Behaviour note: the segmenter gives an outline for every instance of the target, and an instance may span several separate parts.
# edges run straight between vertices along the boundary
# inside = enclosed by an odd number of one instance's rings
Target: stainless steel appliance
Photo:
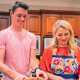
[[[43,44],[44,48],[44,49],[48,46],[49,46],[52,41],[54,38],[52,37],[44,37],[44,46]]]
[[[54,38],[50,37],[44,37],[44,46],[43,44],[44,48],[44,49],[48,46],[49,46],[52,40],[54,40]],[[80,39],[78,38],[74,38],[74,42],[76,42],[74,44],[80,47]]]
[[[36,55],[40,55],[40,35],[36,35]]]

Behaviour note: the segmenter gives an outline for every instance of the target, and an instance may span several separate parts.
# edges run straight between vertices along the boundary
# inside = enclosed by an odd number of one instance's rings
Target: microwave
[[[36,35],[36,55],[40,55],[40,36],[38,35]]]
[[[50,43],[55,39],[52,37],[44,37],[43,43],[44,45],[43,44],[44,48],[43,46],[44,50],[48,45],[49,47]]]
[[[44,46],[43,44],[44,48],[44,49],[51,44],[51,42],[55,39],[52,37],[44,37]],[[74,38],[74,43],[75,45],[80,47],[80,39],[78,38]]]

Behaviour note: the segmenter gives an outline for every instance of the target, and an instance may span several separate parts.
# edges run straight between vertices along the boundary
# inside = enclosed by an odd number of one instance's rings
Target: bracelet
[[[37,69],[43,70],[39,67],[36,67],[35,69],[35,73]]]

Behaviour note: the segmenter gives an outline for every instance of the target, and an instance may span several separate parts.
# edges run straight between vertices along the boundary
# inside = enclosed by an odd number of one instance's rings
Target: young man
[[[16,1],[12,6],[12,12],[11,10],[10,14],[12,18],[12,25],[6,29],[1,31],[0,34],[0,71],[4,74],[2,80],[23,80],[28,77],[31,77],[31,74],[29,66],[30,65],[33,70],[36,71],[36,75],[38,79],[39,75],[43,75],[45,79],[46,80],[47,80],[47,78],[46,74],[42,71],[41,71],[40,67],[38,67],[36,60],[36,56],[35,52],[36,46],[36,40],[35,35],[23,29],[23,25],[25,21],[26,17],[28,13],[28,7],[29,9],[28,5],[27,5],[21,1]]]

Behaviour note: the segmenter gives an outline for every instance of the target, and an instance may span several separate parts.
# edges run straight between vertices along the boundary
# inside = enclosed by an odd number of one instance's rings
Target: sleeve
[[[39,64],[39,68],[40,66],[42,70],[46,72],[50,72],[51,73],[50,67],[51,65],[52,56],[52,52],[49,48],[45,48],[42,58]]]
[[[80,76],[80,49],[77,45],[76,47],[75,54],[77,58],[78,64],[78,76]]]
[[[31,49],[35,49],[36,51],[36,38],[34,34],[32,37],[31,48]]]
[[[5,48],[6,42],[6,36],[4,31],[0,31],[0,48]]]
[[[80,75],[80,65],[79,63],[78,74],[78,78]]]
[[[78,54],[77,58],[79,67],[78,70],[78,76],[80,76],[80,49],[79,47]]]

